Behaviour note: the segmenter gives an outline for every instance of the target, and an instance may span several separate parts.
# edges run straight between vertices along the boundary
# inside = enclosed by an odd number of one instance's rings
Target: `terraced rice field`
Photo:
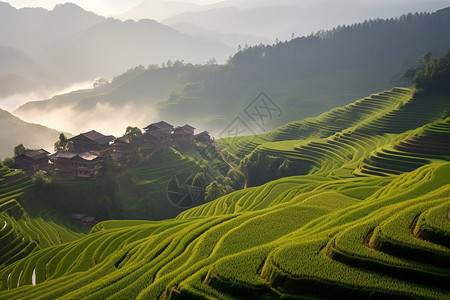
[[[345,178],[357,176],[384,176],[397,175],[414,170],[426,164],[450,161],[449,148],[450,121],[447,117],[450,107],[450,99],[442,97],[426,98],[413,98],[410,90],[397,88],[356,101],[356,102],[347,106],[330,111],[314,119],[291,123],[271,133],[252,139],[253,143],[260,142],[253,150],[234,151],[242,148],[239,138],[233,147],[229,146],[226,141],[220,142],[224,150],[237,159],[242,159],[241,167],[249,176],[250,184],[252,180],[252,173],[259,174],[258,165],[272,165],[271,171],[275,176],[267,176],[269,180],[283,177],[285,172],[290,175],[313,174],[337,178]],[[289,140],[275,141],[279,135]],[[241,137],[242,142],[253,137]],[[267,181],[255,181],[259,184]]]
[[[366,98],[313,119],[292,123],[264,136],[239,138],[231,144],[231,140],[218,142],[236,162],[251,162],[254,169],[264,160],[261,173],[277,172],[280,166],[286,169],[294,163],[308,171],[302,175],[285,177],[232,193],[200,206],[186,210],[173,219],[161,221],[104,221],[93,227],[90,233],[71,242],[60,243],[49,237],[45,247],[36,247],[23,258],[5,263],[0,268],[0,299],[252,299],[359,298],[432,299],[450,299],[450,223],[448,218],[450,209],[450,166],[448,149],[449,123],[446,100],[437,99],[435,104],[440,110],[430,108],[419,113],[418,105],[409,89],[395,89]],[[149,168],[138,168],[131,179],[137,187],[159,182]],[[183,161],[180,165],[167,163],[166,168],[187,169],[193,166],[191,161]],[[0,233],[8,231],[6,222]],[[155,169],[154,174],[163,174]]]
[[[0,298],[17,299],[45,299],[62,297],[72,299],[136,298],[141,299],[198,297],[227,299],[257,297],[303,296],[320,297],[418,297],[441,299],[448,298],[448,291],[450,252],[448,242],[449,230],[445,214],[450,207],[449,163],[427,165],[409,173],[384,178],[366,177],[332,180],[318,176],[302,176],[280,179],[260,187],[234,193],[202,206],[187,211],[173,220],[154,222],[111,221],[98,224],[90,234],[76,241],[33,252],[26,258],[9,265],[0,271],[1,287]],[[362,195],[358,190],[367,186],[373,187],[369,194]]]
[[[84,234],[73,231],[71,223],[63,217],[50,211],[42,211],[38,215],[34,216],[29,215],[16,199],[24,193],[33,189],[33,186],[29,178],[24,176],[23,172],[10,172],[8,168],[4,167],[0,169],[0,223],[1,227],[0,232],[0,266],[6,266],[38,250],[50,247],[59,244],[73,241],[81,238]]]

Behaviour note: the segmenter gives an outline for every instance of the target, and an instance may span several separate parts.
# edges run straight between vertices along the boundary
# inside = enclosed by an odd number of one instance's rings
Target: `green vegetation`
[[[39,125],[25,122],[6,111],[0,109],[0,121],[4,129],[0,133],[0,139],[2,142],[0,145],[0,158],[13,157],[13,148],[22,143],[26,143],[27,146],[31,148],[42,148],[51,150],[53,148],[53,144],[58,137],[58,131]]]
[[[48,209],[44,210],[40,207],[35,207],[37,203],[28,203],[25,201],[24,194],[31,193],[37,189],[41,189],[46,187],[48,183],[46,178],[40,173],[33,175],[31,179],[27,177],[21,172],[10,172],[6,166],[0,169],[0,223],[2,227],[0,231],[0,265],[4,267],[16,261],[41,249],[47,248],[51,246],[76,240],[83,236],[88,230],[79,226],[73,225],[66,217]],[[20,199],[23,204],[36,213],[30,214],[23,207],[16,199]]]
[[[68,140],[64,133],[60,133],[58,141],[55,142],[54,147],[55,152],[69,152],[74,150],[73,146],[73,142]]]
[[[292,121],[312,117],[336,107],[348,104],[353,99],[357,99],[369,94],[396,86],[409,86],[409,82],[399,77],[403,70],[412,66],[411,62],[432,48],[436,56],[444,54],[450,47],[449,35],[449,9],[430,14],[410,14],[394,19],[380,20],[368,20],[359,24],[343,26],[271,45],[262,45],[247,47],[233,56],[226,65],[196,65],[180,62],[169,63],[164,67],[140,66],[114,78],[111,82],[94,89],[74,92],[43,101],[29,102],[15,111],[18,116],[32,118],[42,112],[43,116],[64,109],[77,115],[76,123],[70,124],[73,132],[78,130],[83,121],[95,128],[95,119],[84,117],[84,112],[97,112],[96,108],[106,106],[115,124],[119,122],[117,116],[121,116],[124,123],[145,126],[149,124],[136,124],[137,120],[152,120],[156,114],[162,119],[176,124],[181,120],[198,128],[204,128],[217,137],[237,116],[245,117],[243,111],[263,90],[283,110],[283,115],[266,121],[265,132]],[[258,126],[247,117],[246,122],[255,133]],[[123,107],[130,110],[123,116]]]
[[[44,231],[30,229],[35,222],[25,226],[28,217],[19,204],[9,200],[18,192],[5,185],[4,195],[8,205],[1,215],[5,221],[0,236],[13,242],[4,245],[3,265],[0,269],[0,298],[17,299],[29,298],[42,299],[63,297],[73,299],[135,298],[139,299],[160,298],[170,299],[197,298],[243,299],[256,298],[327,298],[334,297],[447,299],[450,263],[448,212],[450,208],[450,154],[447,147],[450,130],[448,98],[441,96],[417,97],[410,89],[396,88],[357,101],[345,107],[337,108],[318,117],[291,123],[265,135],[220,140],[219,144],[227,159],[247,173],[251,187],[233,192],[180,213],[176,218],[159,221],[104,221],[94,226],[89,234],[68,242],[73,235],[68,234],[64,243],[51,233],[63,230],[55,225],[42,236]],[[185,200],[171,197],[167,192],[179,195],[185,183],[200,187],[213,178],[219,178],[207,188],[207,195],[218,196],[234,183],[230,171],[223,175],[193,148],[178,147],[154,152],[155,148],[140,146],[145,159],[135,168],[122,173],[108,172],[103,180],[95,183],[57,179],[46,194],[51,204],[73,211],[89,205],[84,199],[98,205],[93,199],[103,196],[102,204],[94,209],[143,217],[179,211]],[[31,180],[18,173],[11,173],[4,167],[4,181],[11,177],[25,187],[32,188]],[[28,192],[20,197],[27,206],[36,192]],[[19,212],[23,215],[16,221],[10,216]]]
[[[154,222],[142,221],[106,221],[95,226],[90,234],[76,241],[33,252],[24,259],[3,268],[0,272],[2,291],[0,297],[15,299],[30,297],[41,299],[60,297],[96,299],[109,297],[154,298],[163,295],[172,298],[192,296],[203,298],[213,297],[226,298],[267,297],[276,298],[280,295],[322,297],[353,295],[357,297],[420,297],[447,298],[448,266],[446,262],[450,256],[448,248],[411,234],[410,226],[417,215],[442,211],[450,205],[448,178],[450,163],[427,165],[404,175],[385,177],[364,177],[333,180],[317,176],[299,176],[280,179],[260,187],[236,192],[204,205],[187,211],[174,220]],[[377,190],[363,200],[350,196],[353,188],[371,186]],[[429,230],[448,234],[448,230],[439,225],[440,230],[434,230],[435,226],[428,226]],[[37,285],[32,287],[34,272]],[[436,223],[443,223],[442,214]]]

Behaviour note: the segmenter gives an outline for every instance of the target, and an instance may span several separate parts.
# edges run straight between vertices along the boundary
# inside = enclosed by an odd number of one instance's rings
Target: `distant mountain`
[[[255,1],[229,0],[205,7],[202,11],[186,12],[166,19],[162,23],[170,25],[181,23],[193,24],[206,29],[223,33],[231,33],[238,32],[242,34],[267,37],[273,41],[277,38],[281,40],[290,39],[293,31],[297,36],[306,35],[314,31],[330,29],[338,25],[351,24],[374,18],[391,18],[405,13],[419,11],[428,12],[443,8],[449,5],[449,1],[441,0],[428,1],[424,0],[402,1],[370,1],[372,2],[350,0],[338,1],[323,0],[310,2],[289,0],[271,1]]]
[[[0,33],[2,45],[13,47],[26,53],[44,65],[53,59],[49,51],[57,42],[59,38],[74,34],[102,22],[105,18],[84,10],[75,4],[70,4],[56,5],[54,9],[50,11],[40,8],[27,8],[17,9],[4,2],[0,2]]]
[[[380,90],[409,85],[408,81],[402,80],[399,76],[405,68],[412,67],[425,52],[431,51],[434,56],[440,56],[450,50],[450,8],[430,14],[410,14],[394,19],[369,21],[351,26],[340,26],[335,29],[273,45],[249,47],[237,53],[227,65],[198,66],[177,64],[164,69],[142,68],[118,77],[112,84],[99,88],[55,97],[49,100],[27,103],[13,113],[26,120],[55,127],[51,121],[53,114],[59,116],[61,110],[68,114],[61,130],[72,131],[77,128],[81,131],[103,126],[113,134],[121,134],[127,125],[143,126],[158,120],[176,123],[180,120],[219,136],[236,117],[240,117],[256,133],[269,130],[290,121],[315,116],[336,106],[348,104],[349,99],[357,99]],[[281,111],[261,127],[251,119],[246,109],[261,92],[265,92],[279,107]]]
[[[67,75],[75,80],[97,75],[107,76],[111,77],[127,69],[131,66],[159,63],[177,59],[197,63],[204,63],[212,57],[224,61],[233,51],[224,45],[204,38],[195,38],[172,29],[153,20],[141,20],[137,22],[130,20],[123,22],[116,19],[107,19],[97,24],[76,34],[59,39],[57,44],[49,50],[53,57],[51,67],[60,71],[69,70]]]
[[[3,46],[12,47],[27,54],[30,58],[54,74],[58,79],[49,84],[62,86],[82,81],[91,80],[99,76],[111,77],[133,66],[141,64],[145,65],[165,62],[170,59],[174,60],[178,59],[196,63],[203,63],[212,57],[223,62],[234,51],[223,44],[201,37],[195,38],[177,31],[167,26],[152,20],[132,21],[123,22],[112,18],[108,19],[86,11],[74,4],[68,4],[58,5],[51,11],[40,8],[28,8],[16,9],[8,4],[0,1],[0,30],[1,42]]]
[[[145,19],[154,19],[160,21],[173,16],[186,12],[199,11],[205,9],[205,6],[197,5],[190,3],[173,1],[157,0],[143,0],[140,4],[126,12],[122,14],[115,16],[122,20],[132,19],[136,20]]]
[[[183,33],[196,37],[201,37],[205,38],[222,43],[233,49],[238,49],[238,46],[244,47],[246,45],[268,44],[272,41],[262,36],[256,36],[237,33],[223,33],[215,31],[211,31],[198,26],[193,24],[185,23],[177,23],[171,25],[171,27]]]
[[[0,156],[2,159],[13,156],[13,148],[21,143],[25,145],[25,147],[33,149],[34,148],[43,148],[49,151],[53,151],[53,144],[58,138],[60,132],[41,125],[28,123],[16,117],[10,113],[1,109],[0,110],[0,128],[3,128],[0,131]]]
[[[31,91],[39,87],[43,84],[48,83],[54,78],[39,64],[22,52],[10,47],[4,47],[0,45],[0,97],[6,97],[18,92]]]

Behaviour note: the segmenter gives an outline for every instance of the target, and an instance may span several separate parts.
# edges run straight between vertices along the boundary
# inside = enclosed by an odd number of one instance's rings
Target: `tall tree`
[[[142,131],[137,127],[128,126],[126,129],[125,136],[127,136],[129,139],[131,143],[137,142],[142,135]]]
[[[68,140],[64,133],[60,133],[59,138],[59,140],[55,142],[54,147],[55,152],[69,152],[74,150],[73,142]]]
[[[18,156],[28,151],[29,151],[31,150],[27,148],[22,144],[17,145],[14,149],[14,156]]]

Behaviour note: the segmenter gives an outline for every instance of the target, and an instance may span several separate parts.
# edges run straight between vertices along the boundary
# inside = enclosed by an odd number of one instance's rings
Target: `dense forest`
[[[444,54],[443,49],[450,48],[450,7],[433,13],[410,13],[397,18],[367,20],[361,23],[345,26],[340,26],[328,31],[320,31],[305,37],[301,37],[285,42],[279,42],[273,45],[262,45],[251,47],[239,52],[234,56],[230,67],[233,77],[237,76],[237,80],[249,78],[254,80],[273,79],[288,79],[309,76],[342,68],[367,67],[373,64],[404,58],[404,66],[415,65],[414,59],[424,53],[416,41],[421,40],[423,45],[434,54],[438,56]],[[430,32],[436,33],[430,36]]]

